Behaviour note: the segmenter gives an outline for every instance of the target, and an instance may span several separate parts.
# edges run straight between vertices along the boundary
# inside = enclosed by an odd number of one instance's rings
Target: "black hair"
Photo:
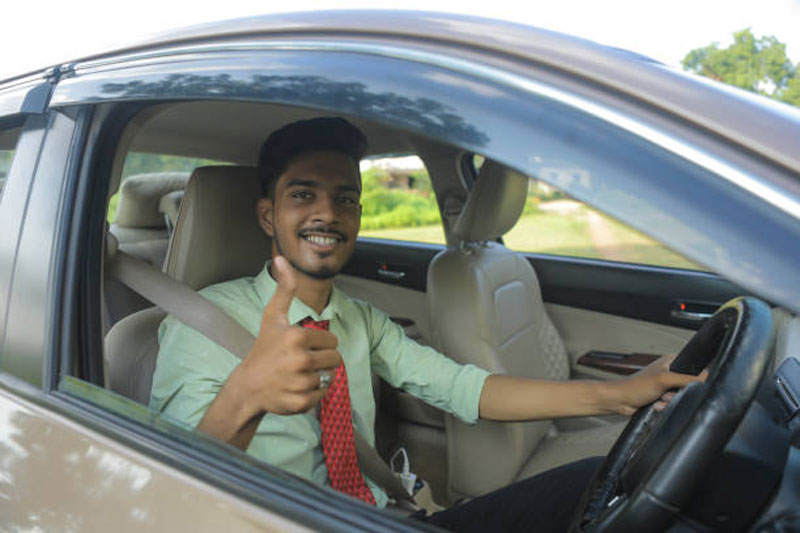
[[[367,147],[366,137],[360,130],[345,119],[336,117],[321,117],[293,122],[273,132],[261,147],[258,163],[258,172],[263,196],[273,196],[276,182],[297,155],[310,151],[335,150],[352,157],[357,164],[364,155]]]

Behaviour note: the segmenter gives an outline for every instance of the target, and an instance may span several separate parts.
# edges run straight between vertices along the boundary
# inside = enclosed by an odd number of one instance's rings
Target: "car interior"
[[[472,151],[384,124],[347,116],[369,139],[368,157],[414,153],[425,163],[439,207],[446,246],[367,238],[359,239],[354,257],[336,282],[349,295],[369,302],[393,317],[418,342],[431,345],[458,362],[476,364],[496,373],[544,379],[617,379],[621,375],[581,357],[591,352],[612,362],[618,355],[679,353],[699,325],[678,321],[659,323],[575,303],[575,298],[555,298],[569,289],[571,272],[595,272],[599,288],[586,289],[597,299],[613,300],[622,306],[638,286],[624,276],[628,267],[574,259],[567,270],[557,259],[509,250],[501,240],[522,214],[529,178],[487,155],[479,169],[474,168]],[[118,249],[196,290],[214,283],[258,273],[270,254],[270,241],[256,223],[255,204],[260,192],[254,164],[261,144],[270,132],[292,121],[323,115],[316,110],[260,103],[194,101],[152,105],[129,122],[116,150],[108,197],[119,191],[119,203],[106,237],[107,261]],[[387,462],[400,446],[407,450],[414,472],[430,484],[436,504],[446,507],[573,460],[607,453],[627,422],[622,416],[515,423],[480,422],[470,426],[377,380],[375,393],[379,408],[376,448]],[[158,349],[157,330],[166,313],[107,271],[103,275],[104,387],[146,406]],[[162,172],[133,175],[121,180],[124,158],[133,151],[217,160],[227,164],[197,167],[193,172]],[[790,355],[800,354],[800,318],[781,308],[774,308],[776,365]],[[693,273],[629,267],[638,280],[643,276],[697,276]],[[713,289],[720,303],[743,292],[730,283]]]

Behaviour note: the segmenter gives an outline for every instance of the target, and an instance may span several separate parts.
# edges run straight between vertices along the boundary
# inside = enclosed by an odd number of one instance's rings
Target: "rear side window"
[[[362,186],[362,212],[360,236],[396,240],[440,244],[444,244],[445,240],[439,211],[429,175],[421,159],[414,155],[371,158],[361,162]]]

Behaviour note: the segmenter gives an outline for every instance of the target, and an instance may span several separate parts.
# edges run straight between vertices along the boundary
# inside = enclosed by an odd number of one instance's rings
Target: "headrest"
[[[256,204],[261,195],[257,173],[255,167],[231,166],[209,166],[196,169],[189,180],[180,208],[165,262],[165,270],[167,274],[197,289],[219,282],[244,276],[254,276],[260,271],[271,254],[271,241],[257,223]]]
[[[190,174],[186,172],[164,172],[133,175],[125,179],[122,183],[116,217],[115,224],[122,227],[137,228],[148,228],[165,227],[165,221],[163,216],[159,211],[159,202],[164,195],[174,191],[184,189]]]
[[[494,161],[486,160],[482,166],[465,204],[452,229],[453,234],[460,242],[480,242],[497,239],[510,230],[518,220],[524,208],[527,197],[529,178]]]
[[[176,190],[161,197],[159,204],[159,211],[166,219],[169,229],[171,229],[175,226],[177,219],[179,208],[184,195],[185,194],[183,190]]]

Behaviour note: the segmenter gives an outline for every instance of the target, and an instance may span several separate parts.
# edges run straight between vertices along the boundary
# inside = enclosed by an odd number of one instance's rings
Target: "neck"
[[[299,299],[319,314],[327,305],[329,301],[333,285],[333,278],[322,280],[312,278],[302,273],[296,271],[297,287],[295,294]]]
[[[320,314],[328,304],[333,285],[333,278],[325,279],[315,279],[295,269],[292,267],[294,271],[297,284],[294,296]],[[277,278],[273,275],[271,265],[270,268],[270,274],[274,281]]]

